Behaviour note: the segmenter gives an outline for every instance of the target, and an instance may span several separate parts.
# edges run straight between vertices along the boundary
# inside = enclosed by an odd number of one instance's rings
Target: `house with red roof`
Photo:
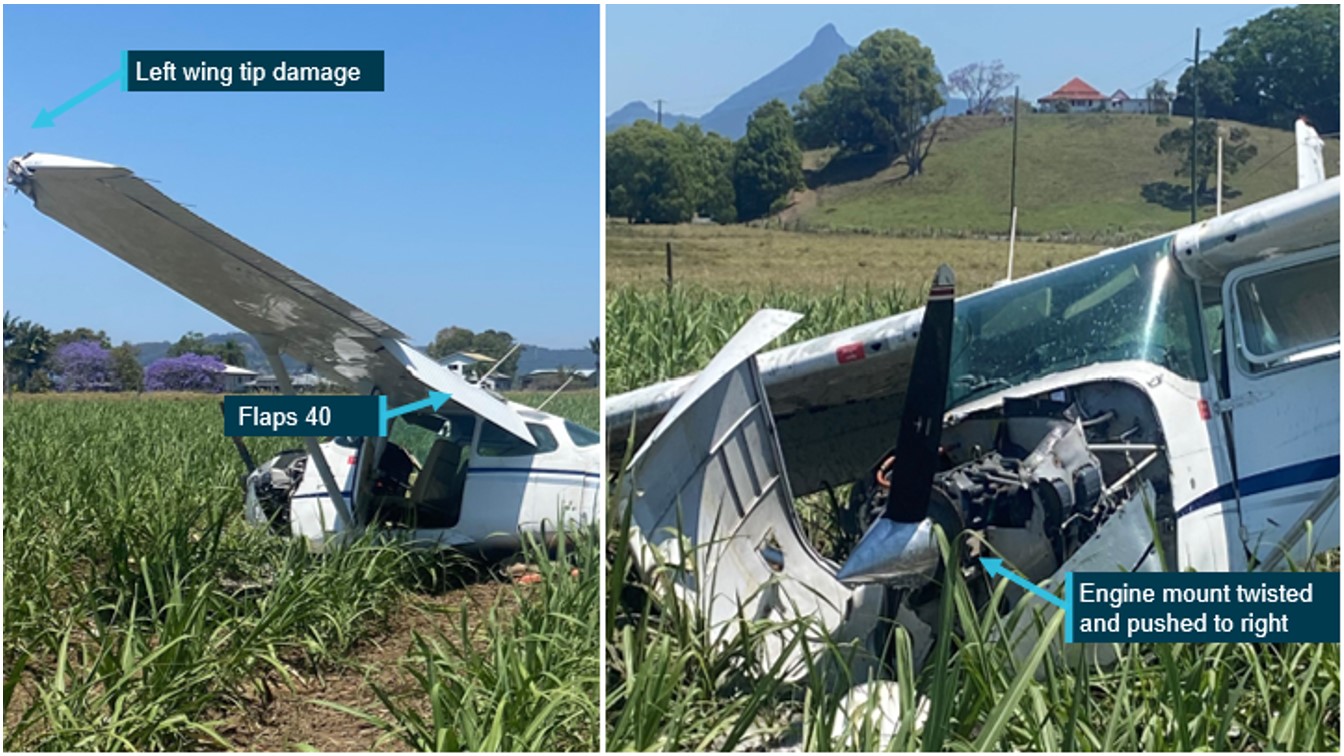
[[[1059,110],[1080,111],[1105,110],[1109,99],[1099,91],[1078,77],[1075,77],[1049,95],[1038,99],[1038,102],[1046,112]]]
[[[1132,113],[1169,113],[1169,101],[1164,101],[1132,98],[1122,89],[1118,89],[1109,98],[1077,76],[1050,94],[1037,100],[1042,112],[1109,112]]]

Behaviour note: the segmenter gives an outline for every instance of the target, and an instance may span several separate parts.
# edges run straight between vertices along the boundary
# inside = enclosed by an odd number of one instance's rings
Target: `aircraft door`
[[[1224,283],[1223,298],[1226,313],[1228,397],[1218,403],[1219,410],[1230,414],[1238,485],[1226,495],[1240,495],[1241,535],[1257,564],[1280,562],[1285,557],[1298,562],[1306,557],[1305,521],[1312,521],[1312,552],[1338,546],[1338,492],[1330,486],[1339,474],[1339,246],[1335,244],[1321,249],[1257,263],[1235,271]]]
[[[520,529],[539,530],[542,518],[554,520],[558,497],[575,481],[561,480],[545,464],[543,457],[559,448],[554,434],[542,424],[533,422],[526,423],[536,445],[528,445],[493,423],[483,422],[478,433],[466,481],[463,512],[458,529],[474,540],[512,542]]]

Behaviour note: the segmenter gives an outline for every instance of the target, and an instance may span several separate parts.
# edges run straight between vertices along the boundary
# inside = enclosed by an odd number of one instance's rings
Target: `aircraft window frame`
[[[601,435],[591,429],[569,420],[564,420],[563,423],[567,434],[576,447],[582,448],[599,444],[601,441]]]
[[[1101,362],[1138,360],[1157,365],[1193,382],[1205,382],[1209,375],[1196,283],[1182,273],[1171,255],[1172,234],[1139,243],[1043,273],[1009,287],[995,287],[957,301],[947,405],[950,409],[995,391]]]
[[[531,447],[515,436],[492,422],[485,421],[479,424],[474,455],[483,458],[509,458],[541,455],[555,451],[560,447],[553,433],[544,424],[529,422],[526,425],[536,445]]]
[[[1224,288],[1224,303],[1231,311],[1230,321],[1234,324],[1238,368],[1244,374],[1255,377],[1271,372],[1296,366],[1322,358],[1338,356],[1340,339],[1338,332],[1329,337],[1300,342],[1268,352],[1256,351],[1250,343],[1247,318],[1251,309],[1243,298],[1245,284],[1265,280],[1288,271],[1302,272],[1301,267],[1319,265],[1327,269],[1332,261],[1336,267],[1335,276],[1330,285],[1322,287],[1319,293],[1336,296],[1335,307],[1339,308],[1339,280],[1338,276],[1339,244],[1332,244],[1306,252],[1296,253],[1287,258],[1276,258],[1240,268],[1227,278]],[[1322,281],[1325,275],[1308,277],[1310,281]],[[1338,324],[1338,315],[1333,322]]]

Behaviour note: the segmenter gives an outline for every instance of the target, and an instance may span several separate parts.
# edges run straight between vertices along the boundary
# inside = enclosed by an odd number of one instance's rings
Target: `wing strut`
[[[310,458],[317,469],[344,529],[353,532],[355,528],[352,517],[329,465],[315,437],[308,436],[303,438],[304,444]],[[258,337],[268,361],[276,376],[277,381],[284,394],[293,396],[295,392],[289,375],[277,350]]]

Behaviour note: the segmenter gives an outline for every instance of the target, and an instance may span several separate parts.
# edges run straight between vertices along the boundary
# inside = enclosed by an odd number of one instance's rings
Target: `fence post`
[[[673,275],[673,247],[670,241],[666,243],[666,285],[670,291],[673,285],[674,278]]]

